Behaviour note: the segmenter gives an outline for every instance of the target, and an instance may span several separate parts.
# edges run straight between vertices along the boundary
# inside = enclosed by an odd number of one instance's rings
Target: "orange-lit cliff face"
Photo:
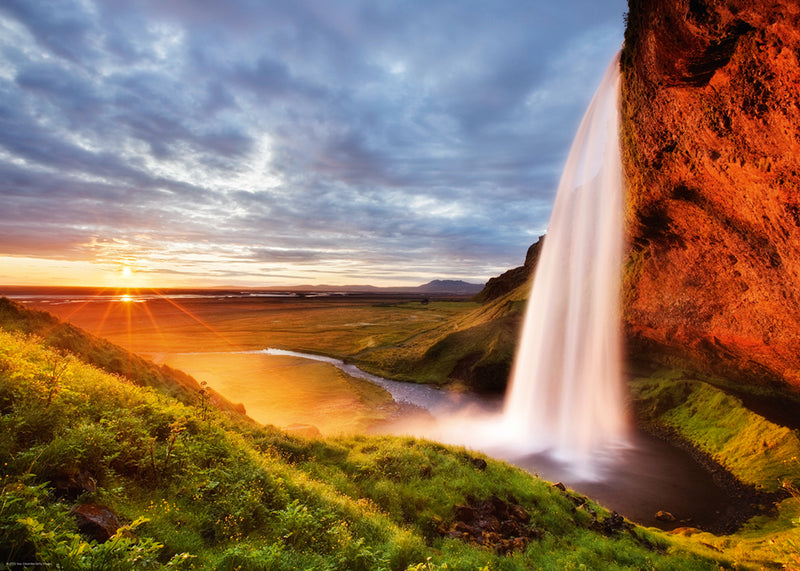
[[[631,0],[623,63],[623,160],[629,186],[627,221],[631,241],[625,280],[625,322],[634,353],[653,350],[690,359],[695,364],[754,383],[779,378],[800,389],[800,2],[795,0]]]

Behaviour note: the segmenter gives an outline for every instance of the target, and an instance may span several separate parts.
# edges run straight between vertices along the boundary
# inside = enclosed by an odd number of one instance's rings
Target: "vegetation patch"
[[[329,570],[484,569],[576,569],[580,567],[612,569],[718,569],[719,559],[673,549],[667,536],[636,528],[634,533],[664,547],[664,554],[629,536],[608,536],[592,527],[593,517],[560,490],[514,467],[458,449],[410,438],[353,436],[322,440],[299,438],[197,406],[188,406],[156,390],[107,373],[67,354],[57,353],[37,338],[0,330],[0,455],[4,460],[0,486],[0,562],[37,564],[67,569],[321,569]],[[469,505],[470,498],[511,498],[531,519],[517,523],[535,538],[509,555],[437,533],[459,505]],[[108,539],[82,531],[76,513],[98,513],[116,522],[108,531]],[[65,362],[54,381],[52,362]],[[604,520],[609,514],[599,506],[591,506]]]
[[[29,309],[4,297],[0,297],[0,326],[7,331],[15,331],[26,334],[34,334],[40,337],[46,345],[77,356],[86,362],[96,366],[110,373],[124,377],[142,386],[154,387],[188,404],[194,404],[198,398],[199,383],[191,376],[181,371],[165,366],[159,366],[104,339],[91,334],[69,323],[63,323],[47,312]],[[210,397],[216,407],[236,415],[245,413],[242,405],[233,404],[219,394],[211,392]],[[55,362],[62,362],[60,358],[54,356]]]
[[[466,387],[479,392],[500,393],[505,390],[516,346],[517,339],[530,285],[526,284],[482,306],[455,314],[436,326],[419,332],[396,345],[376,348],[355,354],[351,357],[360,367],[375,374],[400,380],[440,385],[453,384]]]
[[[797,485],[800,481],[798,462],[800,455],[800,440],[796,431],[773,423],[746,408],[740,399],[708,383],[693,379],[675,378],[675,371],[661,371],[648,378],[637,379],[631,386],[640,420],[645,424],[658,424],[672,429],[680,436],[711,457],[741,482],[766,492],[777,492],[786,483]]]
[[[679,528],[673,531],[674,541],[685,548],[717,551],[744,565],[762,568],[765,561],[778,568],[795,569],[800,563],[800,531],[800,439],[797,431],[770,421],[748,409],[739,398],[723,389],[732,386],[723,379],[713,379],[714,384],[699,380],[685,370],[663,369],[645,377],[635,379],[630,385],[639,423],[652,430],[687,443],[711,459],[742,484],[758,493],[745,494],[742,500],[761,513],[750,519],[733,534],[716,535],[691,528]]]
[[[170,396],[171,388],[146,387],[140,378],[114,375],[86,363],[81,355],[51,348],[40,338],[27,335],[23,312],[15,332],[0,330],[0,457],[4,461],[0,484],[0,563],[28,562],[72,569],[393,569],[400,570],[445,569],[715,569],[797,565],[800,503],[797,497],[796,435],[752,412],[724,390],[724,383],[707,384],[681,371],[662,371],[632,384],[641,420],[677,432],[746,482],[782,493],[784,499],[733,534],[719,536],[684,527],[671,534],[642,529],[570,490],[554,486],[523,471],[463,449],[405,437],[351,435],[325,438],[298,437],[207,406],[200,387],[182,403]],[[450,332],[465,330],[504,312],[503,306],[491,306],[452,315]],[[78,516],[98,514],[110,524],[101,532]],[[419,335],[430,340],[446,332],[444,328]],[[382,398],[367,391],[358,394],[366,401]],[[765,447],[757,435],[777,437]]]

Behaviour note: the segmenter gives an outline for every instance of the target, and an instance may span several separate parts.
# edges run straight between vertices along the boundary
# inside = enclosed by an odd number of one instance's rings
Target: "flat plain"
[[[185,371],[235,402],[242,402],[250,416],[261,423],[284,427],[294,424],[312,424],[324,434],[346,434],[365,431],[397,414],[398,408],[386,391],[366,381],[348,375],[330,364],[289,356],[251,353],[271,348],[327,355],[348,361],[373,351],[401,345],[478,305],[465,300],[433,301],[411,298],[379,296],[281,297],[164,297],[139,301],[100,298],[66,303],[43,299],[27,305],[45,310],[84,329],[155,361]]]

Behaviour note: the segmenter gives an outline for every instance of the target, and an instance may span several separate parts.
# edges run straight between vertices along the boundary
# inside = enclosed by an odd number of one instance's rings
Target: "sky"
[[[3,0],[0,4],[0,286],[29,284],[150,287],[327,284],[417,285],[435,279],[458,279],[479,283],[523,263],[526,250],[546,229],[560,174],[578,124],[609,62],[622,44],[626,0],[334,0]]]

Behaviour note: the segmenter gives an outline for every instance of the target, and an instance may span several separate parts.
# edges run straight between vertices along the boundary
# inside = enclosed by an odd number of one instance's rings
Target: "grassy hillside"
[[[62,322],[47,312],[29,309],[4,297],[0,297],[0,328],[9,331],[37,335],[47,345],[63,352],[67,352],[105,371],[125,378],[143,386],[153,387],[187,404],[195,404],[199,398],[201,386],[195,379],[183,372],[166,366],[159,366],[104,339],[91,334],[71,324]],[[244,416],[245,410],[241,404],[234,404],[208,388],[204,388],[203,392],[209,396],[209,402],[221,410],[237,415]]]
[[[734,565],[728,558],[695,544],[678,549],[667,535],[631,526],[591,502],[507,465],[460,449],[408,438],[359,436],[326,440],[304,440],[233,418],[215,409],[186,405],[154,388],[140,386],[47,346],[42,339],[0,330],[0,456],[4,463],[0,483],[0,561],[10,564],[39,563],[65,569],[436,569],[715,569]],[[118,517],[120,527],[106,541],[90,540],[91,525],[79,531],[77,515],[89,505]],[[485,516],[486,506],[498,508]]]
[[[797,431],[770,421],[745,407],[742,400],[684,371],[672,370],[661,370],[646,378],[638,378],[630,384],[636,405],[640,424],[656,429],[664,428],[710,457],[741,483],[763,492],[775,492],[788,486],[800,486],[800,437]]]
[[[748,408],[740,398],[730,393],[730,382],[677,369],[659,369],[647,375],[633,379],[630,386],[638,423],[645,428],[687,446],[711,466],[724,469],[723,477],[740,491],[740,503],[748,503],[762,515],[754,517],[733,535],[719,537],[690,529],[691,538],[685,540],[710,545],[742,561],[772,561],[774,568],[800,569],[800,432],[770,420]],[[780,403],[787,405],[786,395],[780,394]]]
[[[461,315],[457,315],[440,325],[410,337],[398,344],[366,350],[352,356],[359,366],[376,374],[402,380],[435,384],[460,384],[477,391],[501,393],[505,388],[513,359],[520,326],[529,288],[529,282],[504,295]]]

